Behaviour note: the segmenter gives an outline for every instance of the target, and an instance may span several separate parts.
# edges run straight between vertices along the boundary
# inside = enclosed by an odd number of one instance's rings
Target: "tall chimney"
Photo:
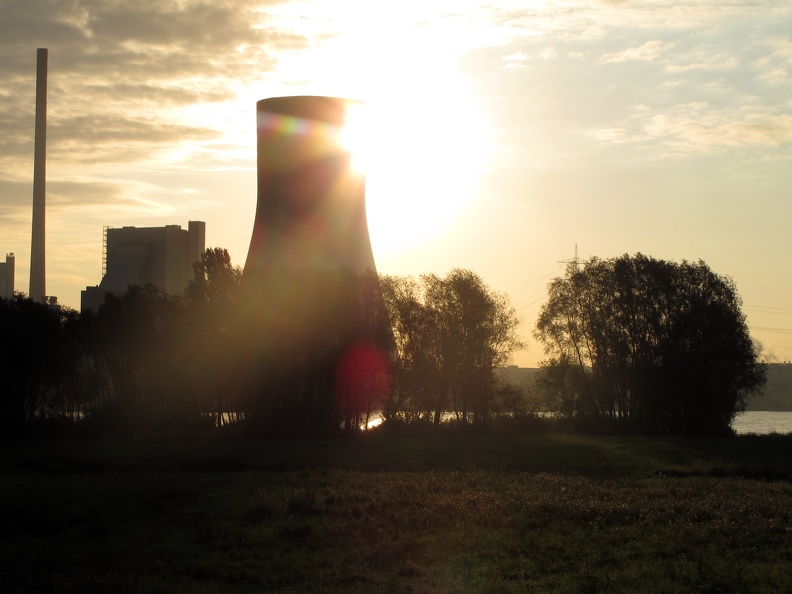
[[[45,213],[46,191],[46,117],[47,95],[47,72],[48,50],[44,48],[38,48],[37,54],[36,105],[35,134],[34,171],[33,196],[32,229],[30,269],[30,284],[29,297],[35,301],[42,302],[46,295],[45,272]]]

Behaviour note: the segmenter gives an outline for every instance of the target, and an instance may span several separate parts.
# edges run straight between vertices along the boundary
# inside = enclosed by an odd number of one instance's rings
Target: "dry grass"
[[[619,592],[792,592],[792,482],[790,476],[792,441],[785,438],[684,441],[555,437],[542,439],[485,439],[300,442],[169,442],[6,444],[0,452],[1,484],[0,559],[4,592]]]

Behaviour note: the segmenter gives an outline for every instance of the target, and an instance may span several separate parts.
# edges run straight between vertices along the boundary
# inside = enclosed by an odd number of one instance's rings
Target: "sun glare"
[[[340,133],[338,141],[342,148],[350,153],[352,169],[359,173],[364,173],[369,152],[369,123],[367,115],[367,107],[363,104],[350,102],[347,107],[345,123]]]
[[[455,42],[466,30],[448,30],[422,26],[409,9],[386,13],[373,4],[355,3],[347,18],[340,19],[334,10],[326,9],[335,26],[344,22],[344,29],[330,38],[323,34],[322,19],[312,20],[317,30],[306,33],[312,40],[310,48],[280,53],[278,72],[257,82],[248,82],[236,89],[234,122],[228,122],[224,141],[230,145],[251,146],[250,111],[260,99],[282,95],[328,95],[362,101],[363,105],[352,104],[338,141],[351,155],[353,169],[366,175],[366,207],[370,235],[376,258],[413,250],[443,235],[465,212],[477,195],[479,178],[490,166],[490,129],[469,79],[460,67]],[[279,8],[280,19],[305,25],[295,4]],[[439,45],[438,34],[449,43]]]
[[[284,23],[298,23],[311,41],[310,49],[280,54],[278,72],[283,74],[270,81],[272,94],[312,94],[344,97],[365,102],[365,114],[351,114],[341,142],[353,154],[354,168],[366,170],[366,203],[369,231],[376,258],[417,248],[443,235],[468,208],[477,194],[479,177],[488,169],[490,130],[470,80],[460,66],[461,41],[471,34],[464,21],[437,18],[427,23],[424,3],[407,3],[392,11],[384,11],[375,3],[316,3],[316,18],[306,24],[298,4],[281,5],[276,12]],[[325,35],[324,23],[332,21],[334,36]],[[445,4],[436,11],[444,14]]]
[[[442,233],[468,207],[475,196],[478,178],[486,167],[489,136],[487,125],[471,96],[450,90],[445,93],[403,96],[397,101],[385,101],[371,105],[368,155],[366,160],[368,221],[375,251],[392,252],[416,246]]]

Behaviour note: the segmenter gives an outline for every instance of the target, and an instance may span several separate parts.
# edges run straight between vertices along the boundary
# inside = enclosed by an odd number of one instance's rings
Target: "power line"
[[[773,311],[776,309],[792,309],[792,308],[787,308],[783,306],[777,308],[775,307],[749,306],[745,306],[744,309],[770,315],[792,316],[792,311]]]
[[[760,330],[776,332],[783,333],[792,333],[792,328],[782,328],[772,327],[756,326],[750,325],[749,327],[754,330]]]
[[[537,279],[532,281],[521,287],[513,291],[512,290],[512,294],[517,293],[528,288],[537,283],[557,273],[560,267],[560,265],[553,270]]]

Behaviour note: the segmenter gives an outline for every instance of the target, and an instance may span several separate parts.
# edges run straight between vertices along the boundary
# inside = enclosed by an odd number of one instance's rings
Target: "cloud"
[[[606,54],[601,57],[601,61],[605,63],[616,63],[634,60],[647,61],[655,60],[663,53],[674,47],[673,43],[656,40],[652,40],[646,42],[640,46],[626,49]]]
[[[620,144],[631,140],[629,130],[625,128],[601,128],[599,129],[592,129],[584,131],[585,135],[593,139],[598,142],[613,144]]]
[[[0,163],[0,181],[28,183],[32,173],[37,47],[48,47],[48,173],[53,180],[68,164],[86,166],[150,162],[177,146],[215,141],[222,136],[211,119],[184,119],[182,108],[211,104],[227,104],[236,100],[235,88],[265,76],[277,66],[277,53],[305,47],[307,39],[270,18],[267,9],[278,1],[239,0],[231,2],[171,1],[109,2],[105,0],[80,0],[42,3],[25,0],[7,0],[0,5]]]
[[[234,99],[233,85],[248,82],[252,74],[259,78],[275,68],[279,51],[305,47],[306,41],[302,36],[269,22],[261,2],[191,2],[145,1],[120,4],[98,0],[50,3],[44,11],[39,3],[24,0],[6,0],[0,10],[0,49],[4,58],[0,63],[0,121],[3,149],[13,154],[26,148],[23,141],[31,135],[35,91],[36,47],[49,47],[49,112],[53,118],[107,112],[120,119],[140,120],[140,109],[157,110],[164,114],[170,109],[210,102],[227,102]],[[187,132],[187,140],[196,136],[190,128],[166,128],[171,133]]]
[[[106,101],[117,101],[119,97],[123,97],[126,101],[155,105],[168,105],[172,106],[189,105],[198,102],[223,102],[233,100],[235,93],[220,83],[209,83],[196,88],[187,88],[174,84],[161,84],[157,85],[142,83],[124,83],[109,85],[96,84],[82,86],[83,91],[99,102]]]
[[[51,175],[67,164],[128,163],[138,161],[147,161],[157,158],[157,153],[190,142],[210,141],[222,137],[221,133],[210,128],[169,123],[163,118],[127,115],[117,112],[99,111],[92,114],[48,118],[47,137],[47,154]],[[25,121],[20,120],[4,127],[9,133],[0,139],[0,164],[3,168],[0,177],[15,178],[32,174],[33,138],[34,125],[32,121]]]
[[[679,106],[665,113],[652,115],[643,126],[641,131],[644,138],[650,139],[656,144],[655,157],[714,153],[728,150],[745,148],[772,149],[792,142],[792,115],[755,112],[751,113],[744,113],[740,110],[713,111],[707,104],[691,104]]]
[[[57,207],[61,207],[77,205],[101,205],[120,200],[124,197],[124,190],[122,184],[109,182],[104,182],[88,179],[67,179],[51,181],[47,185],[47,196],[48,202]]]
[[[102,180],[90,177],[67,177],[48,180],[46,188],[46,198],[49,213],[64,213],[70,216],[76,213],[91,213],[104,221],[120,212],[129,213],[134,211],[147,212],[169,210],[160,198],[178,193],[151,184],[141,183],[123,179],[113,180]],[[0,222],[5,226],[22,224],[24,233],[28,233],[32,212],[32,182],[17,182],[0,179],[0,193],[3,197],[0,207]]]
[[[0,23],[0,36],[5,46],[18,47],[11,55],[19,56],[25,47],[46,47],[50,44],[59,48],[69,57],[68,63],[77,71],[118,63],[119,58],[177,53],[187,56],[221,56],[242,46],[267,46],[271,49],[305,46],[301,35],[268,26],[265,6],[282,3],[254,1],[217,2],[152,0],[142,0],[135,2],[109,2],[105,0],[87,0],[68,2],[50,2],[46,8],[26,0],[6,0],[3,4]],[[159,65],[151,62],[150,66],[155,72]],[[75,62],[80,55],[85,59]]]
[[[28,207],[32,208],[32,183],[27,183],[5,179],[0,179],[0,196],[2,196],[0,203],[0,220],[7,220],[15,218],[13,214],[22,207]]]
[[[774,87],[788,86],[792,81],[792,39],[785,37],[771,36],[761,41],[760,45],[765,49],[764,55],[757,59],[754,65],[759,71],[757,78],[763,82]]]
[[[584,160],[603,158],[615,163],[617,154],[628,160],[655,160],[738,151],[744,158],[768,158],[790,144],[789,112],[792,105],[792,41],[786,33],[792,25],[792,7],[777,2],[719,5],[716,11],[714,2],[672,7],[670,3],[605,5],[593,2],[579,2],[554,12],[552,21],[532,16],[530,10],[508,22],[512,38],[496,51],[480,50],[476,55],[483,88],[494,97],[523,97],[520,108],[506,108],[506,99],[497,99],[497,125],[509,127],[509,138],[517,149],[519,144],[536,145],[550,162],[560,159],[569,165],[572,153]],[[567,157],[555,151],[563,138],[579,140]],[[551,43],[557,55],[552,61],[541,62],[536,56]],[[511,68],[492,69],[486,74],[488,56],[504,66],[503,55]],[[520,129],[514,122],[531,122]],[[514,69],[514,65],[527,65],[531,68]]]
[[[161,120],[135,119],[127,118],[111,113],[101,113],[94,115],[85,115],[57,120],[52,123],[50,134],[52,141],[49,151],[51,158],[69,162],[98,163],[127,162],[131,160],[153,158],[149,152],[170,148],[184,142],[215,139],[221,137],[220,133],[212,129],[165,123]]]
[[[596,144],[614,146],[630,144],[634,147],[630,157],[643,157],[655,160],[702,154],[711,154],[736,149],[761,149],[771,150],[792,142],[792,115],[767,113],[759,111],[753,112],[737,109],[719,110],[704,102],[677,105],[661,112],[642,106],[638,107],[631,116],[625,119],[623,127],[609,127],[591,128],[584,131],[584,136]]]
[[[522,68],[527,67],[532,60],[548,61],[558,57],[557,51],[552,47],[544,47],[534,52],[530,55],[522,51],[518,51],[503,58],[503,60],[506,64],[506,68]]]
[[[528,56],[520,50],[503,58],[507,68],[519,68],[527,66]]]

